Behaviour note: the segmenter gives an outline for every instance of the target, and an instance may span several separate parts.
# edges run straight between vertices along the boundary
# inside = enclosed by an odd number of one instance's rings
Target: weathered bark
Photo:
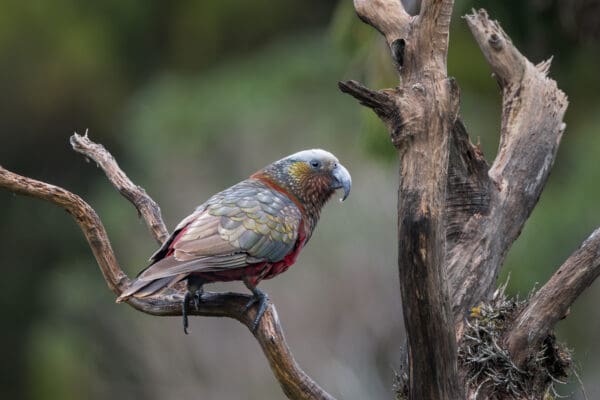
[[[463,236],[464,227],[468,220],[475,216],[487,215],[489,213],[491,190],[491,182],[488,176],[489,168],[481,150],[472,144],[461,120],[459,118],[453,128],[450,138],[450,148],[446,197],[446,214],[447,258],[449,253],[448,249],[452,249],[460,242],[465,240]],[[446,259],[446,264],[450,263]]]
[[[72,215],[84,234],[109,288],[118,297],[130,281],[117,262],[104,226],[93,208],[78,196],[62,188],[18,175],[0,167],[0,186],[12,192],[48,201],[64,209]],[[285,394],[291,399],[335,400],[326,392],[300,368],[293,356],[285,339],[274,305],[270,302],[254,334],[269,362],[271,368]],[[142,188],[133,184],[119,167],[113,157],[104,147],[89,140],[87,136],[73,135],[70,140],[74,149],[97,162],[112,183],[136,208],[147,224],[154,239],[160,243],[168,236],[158,205],[150,198]],[[255,314],[254,308],[244,312],[245,306],[250,299],[249,295],[230,293],[213,293],[205,292],[198,308],[191,308],[188,314],[201,316],[228,317],[239,321],[251,330]],[[130,298],[127,303],[138,311],[157,316],[181,316],[182,293],[175,290],[170,290],[145,299]]]
[[[455,82],[447,77],[446,64],[449,26],[453,1],[423,1],[419,16],[410,17],[399,1],[388,0],[370,1],[355,0],[356,11],[361,19],[374,27],[385,36],[400,76],[400,86],[390,90],[372,91],[354,82],[340,82],[340,89],[354,96],[363,104],[372,108],[388,127],[392,140],[400,156],[398,211],[398,261],[404,320],[408,338],[409,390],[411,399],[455,399],[460,397],[454,326],[444,264],[446,253],[446,193],[448,177],[448,165],[451,143],[449,138],[457,122],[459,103],[459,91]],[[454,148],[460,144],[453,141]]]
[[[502,90],[503,100],[500,144],[498,153],[488,173],[492,184],[488,186],[489,206],[487,212],[475,213],[464,225],[461,238],[448,252],[447,265],[453,301],[453,311],[459,323],[467,310],[493,293],[496,279],[510,247],[517,238],[538,200],[548,178],[565,125],[562,121],[567,105],[566,97],[553,80],[548,78],[549,61],[535,66],[519,53],[497,22],[490,20],[484,10],[466,16],[466,21],[489,64]]]

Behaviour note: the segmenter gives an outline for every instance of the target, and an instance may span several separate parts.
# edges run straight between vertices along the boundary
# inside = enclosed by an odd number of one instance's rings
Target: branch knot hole
[[[404,62],[404,58],[406,42],[404,38],[400,38],[393,41],[390,47],[391,47],[392,56],[399,70],[403,68]]]
[[[501,51],[503,47],[503,44],[501,38],[496,33],[492,33],[489,38],[488,41],[491,47],[496,51]]]

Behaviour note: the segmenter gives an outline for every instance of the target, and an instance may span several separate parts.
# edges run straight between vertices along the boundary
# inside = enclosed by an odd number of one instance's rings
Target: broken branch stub
[[[565,126],[562,120],[568,103],[565,95],[557,86],[555,81],[547,77],[548,62],[535,66],[518,51],[496,21],[491,21],[484,9],[465,16],[467,23],[502,88],[503,102],[499,151],[488,173],[491,183],[488,188],[489,205],[468,219],[461,232],[462,239],[457,241],[448,251],[447,261],[454,313],[459,326],[469,308],[490,297],[494,290],[497,276],[511,246],[518,236],[536,204],[548,178]]]

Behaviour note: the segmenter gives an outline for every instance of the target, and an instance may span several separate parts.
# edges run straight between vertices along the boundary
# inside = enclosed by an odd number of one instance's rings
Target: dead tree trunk
[[[595,231],[531,299],[518,303],[505,298],[502,288],[496,290],[496,279],[507,253],[536,204],[550,172],[565,126],[562,120],[568,100],[547,75],[551,61],[533,65],[513,45],[497,23],[490,20],[483,9],[465,17],[502,90],[503,102],[500,146],[496,159],[489,167],[479,148],[473,145],[460,118],[458,84],[447,75],[448,32],[454,1],[423,0],[419,15],[409,16],[399,0],[354,0],[357,15],[384,35],[399,75],[399,87],[373,91],[354,81],[340,82],[339,88],[370,108],[385,122],[400,159],[398,214],[398,241],[400,286],[408,341],[408,372],[398,398],[423,399],[542,399],[556,380],[567,375],[571,358],[554,339],[552,330],[557,321],[567,314],[569,306],[600,273],[600,230]],[[75,218],[87,239],[110,289],[118,296],[128,284],[128,278],[119,267],[101,221],[92,208],[79,197],[59,187],[20,176],[0,167],[0,186],[14,192],[47,200],[65,209]],[[270,304],[255,334],[285,394],[291,399],[334,399],[300,369],[287,346],[274,306]],[[72,148],[99,163],[115,187],[139,210],[159,244],[168,236],[157,205],[119,169],[114,159],[104,148],[77,134],[71,138]],[[198,310],[189,310],[194,315],[231,317],[249,326],[253,316],[241,311],[249,296],[232,294],[206,294]],[[128,305],[151,315],[180,315],[183,295],[173,289],[144,300],[129,298]]]
[[[490,20],[485,11],[474,11],[465,18],[502,91],[503,98],[501,136],[498,154],[492,165],[488,167],[479,148],[471,144],[459,114],[459,91],[453,80],[447,77],[446,62],[448,31],[453,1],[424,0],[418,15],[410,16],[397,0],[353,0],[358,16],[385,36],[401,82],[397,88],[373,91],[353,81],[340,82],[340,89],[374,110],[386,125],[401,162],[398,209],[399,271],[405,323],[408,337],[408,369],[404,395],[411,399],[502,398],[543,398],[556,380],[567,375],[571,362],[568,353],[555,342],[552,332],[553,325],[566,315],[569,306],[600,273],[600,235],[597,230],[532,299],[518,304],[505,299],[502,289],[496,291],[496,278],[509,250],[535,206],[549,175],[565,126],[562,121],[567,105],[566,96],[547,75],[551,60],[534,65],[517,50],[497,22]]]

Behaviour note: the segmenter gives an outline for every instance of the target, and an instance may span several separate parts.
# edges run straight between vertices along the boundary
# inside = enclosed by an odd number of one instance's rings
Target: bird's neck
[[[307,230],[307,237],[310,237],[319,219],[321,210],[325,204],[330,198],[334,191],[320,192],[314,188],[305,188],[298,194],[281,184],[267,172],[263,170],[252,175],[250,178],[258,180],[270,187],[284,194],[293,201],[305,217],[305,221]]]
[[[293,193],[285,187],[280,184],[268,174],[263,171],[259,171],[250,176],[250,178],[260,181],[271,188],[287,196],[291,201],[295,203],[302,213],[305,213],[305,207],[300,199]]]
[[[313,203],[308,203],[305,207],[305,215],[306,237],[306,243],[310,239],[318,221],[320,217],[320,212],[326,201],[326,200],[315,204]]]

